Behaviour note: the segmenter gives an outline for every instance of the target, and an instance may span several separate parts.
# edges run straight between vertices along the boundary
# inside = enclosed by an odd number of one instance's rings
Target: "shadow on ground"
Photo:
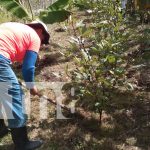
[[[76,150],[148,150],[150,143],[149,144],[150,138],[150,128],[149,124],[150,116],[150,104],[149,100],[140,96],[136,96],[132,93],[128,93],[124,92],[125,93],[117,93],[117,96],[113,95],[114,99],[111,100],[111,104],[106,108],[104,116],[102,122],[101,129],[99,124],[99,120],[92,118],[86,117],[86,113],[85,115],[80,114],[72,115],[64,111],[65,116],[71,118],[66,120],[50,119],[41,121],[38,126],[39,130],[37,137],[39,137],[43,139],[45,143],[43,147],[39,150],[71,150],[69,149]],[[29,131],[32,133],[37,126],[30,126]]]

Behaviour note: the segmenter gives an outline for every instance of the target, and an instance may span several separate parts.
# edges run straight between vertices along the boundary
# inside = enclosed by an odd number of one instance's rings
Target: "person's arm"
[[[37,94],[37,90],[35,85],[34,84],[34,80],[35,66],[38,54],[34,51],[30,50],[27,50],[23,61],[22,69],[22,73],[24,80],[26,83],[27,88],[31,90],[30,91],[32,95],[36,95]]]

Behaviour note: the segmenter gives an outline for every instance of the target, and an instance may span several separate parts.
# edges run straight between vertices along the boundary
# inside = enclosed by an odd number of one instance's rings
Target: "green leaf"
[[[74,42],[69,41],[69,42],[71,45],[71,49],[73,52],[78,51],[79,48],[77,44]]]
[[[23,6],[14,0],[1,0],[0,2],[0,6],[4,8],[9,12],[15,16],[21,19],[26,18],[24,17],[29,17],[29,14],[28,13]]]
[[[100,70],[96,70],[96,72],[95,72],[97,76],[101,75],[102,71]]]
[[[55,11],[64,9],[69,3],[70,0],[57,0],[56,2],[51,5],[47,8],[49,11]]]
[[[59,10],[57,11],[44,11],[40,12],[40,14],[39,18],[44,22],[48,24],[52,24],[57,22],[61,22],[65,21],[69,17],[71,13],[69,11],[63,10]]]
[[[150,29],[145,29],[144,32],[146,35],[147,33],[150,34]]]
[[[82,36],[86,31],[87,30],[85,26],[79,28],[79,32]]]
[[[88,6],[84,3],[82,1],[80,2],[81,1],[76,2],[78,1],[74,2],[75,7],[77,7],[81,10],[89,9],[88,8]]]
[[[91,47],[90,52],[90,54],[95,55],[99,55],[100,54],[100,50],[95,47]]]
[[[76,63],[80,64],[81,60],[79,58],[75,57],[74,59]]]
[[[111,55],[108,55],[106,58],[106,60],[110,63],[115,63],[116,59],[115,56]]]
[[[124,68],[116,68],[115,70],[115,74],[120,75],[122,75],[124,72]]]
[[[86,38],[86,37],[90,37],[93,33],[91,29],[88,29],[81,35]]]
[[[149,61],[150,59],[150,53],[148,51],[147,53],[145,52],[142,56],[143,59],[147,61]]]

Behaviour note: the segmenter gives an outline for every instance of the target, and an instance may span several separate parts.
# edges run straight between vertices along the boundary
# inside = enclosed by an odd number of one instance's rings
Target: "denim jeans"
[[[24,110],[24,94],[22,89],[14,72],[11,67],[11,61],[3,56],[1,54],[0,57],[0,115],[1,119],[6,118],[8,121],[8,127],[11,128],[17,128],[25,126],[27,118],[27,117]],[[5,116],[5,118],[3,117]]]

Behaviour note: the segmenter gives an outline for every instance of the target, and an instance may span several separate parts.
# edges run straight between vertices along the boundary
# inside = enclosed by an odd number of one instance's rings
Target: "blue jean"
[[[25,114],[24,103],[24,94],[22,89],[14,72],[11,67],[11,61],[3,56],[1,54],[0,57],[0,107],[0,116],[2,120],[4,116],[4,113],[8,121],[8,127],[11,128],[17,128],[25,126],[27,118],[27,115]]]

